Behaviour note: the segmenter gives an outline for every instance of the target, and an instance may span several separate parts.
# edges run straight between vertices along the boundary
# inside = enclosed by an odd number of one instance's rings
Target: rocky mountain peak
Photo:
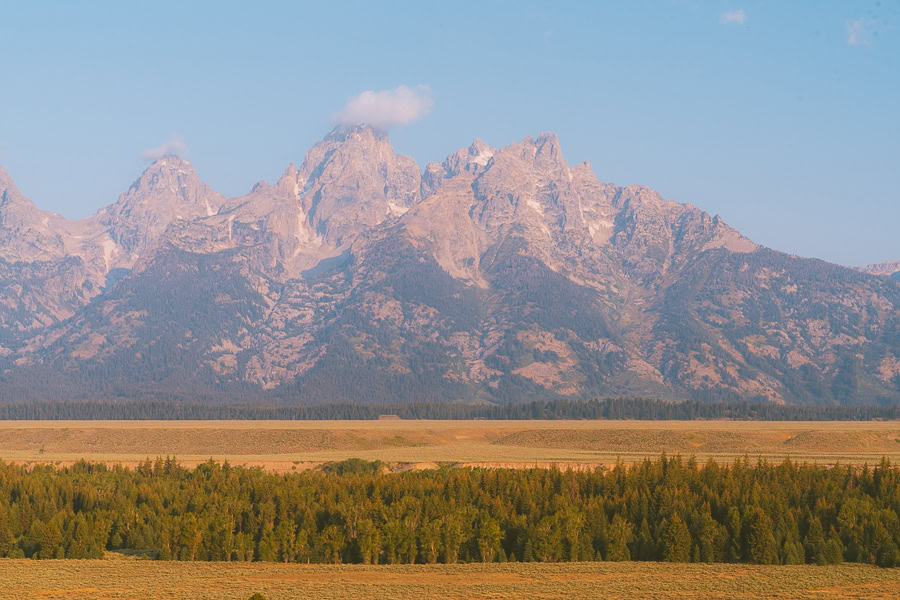
[[[534,138],[527,136],[520,142],[512,144],[501,149],[500,152],[505,158],[520,161],[530,168],[535,168],[541,171],[545,171],[563,168],[569,168],[563,157],[561,147],[557,135],[550,132],[545,132]]]
[[[167,154],[152,163],[132,185],[126,195],[143,192],[156,189],[162,189],[174,187],[178,191],[184,192],[201,184],[192,164],[173,154]]]
[[[8,173],[2,165],[0,165],[0,194],[8,189],[17,189],[12,179]]]
[[[443,184],[446,180],[465,172],[474,176],[486,169],[496,150],[477,137],[469,147],[462,148],[450,155],[441,163],[430,163],[426,165],[422,177],[422,197],[426,198],[435,193]]]
[[[329,133],[324,137],[323,141],[331,141],[341,143],[350,141],[368,143],[389,140],[387,132],[383,130],[363,123],[352,125],[338,125]]]
[[[0,257],[12,261],[48,260],[60,256],[65,252],[64,243],[59,231],[62,218],[52,212],[39,210],[33,202],[21,193],[5,169],[0,166]]]
[[[415,160],[410,157],[396,154],[385,133],[366,125],[338,127],[307,152],[304,162],[296,173],[286,172],[279,185],[293,185],[312,226],[326,244],[336,248],[345,246],[364,230],[394,216],[401,215],[420,198],[421,175]]]
[[[20,192],[15,183],[4,168],[0,165],[0,206],[0,210],[7,214],[11,212],[32,212],[36,215],[41,212],[37,209],[35,205]]]
[[[553,134],[543,134],[536,139],[527,136],[520,142],[511,144],[491,153],[491,159],[475,183],[477,196],[489,201],[494,197],[501,198],[511,193],[513,197],[534,203],[538,202],[538,193],[554,179],[556,188],[571,181],[568,166],[563,158],[557,137]],[[496,203],[496,208],[503,208],[504,201],[500,200]]]
[[[187,220],[214,215],[224,202],[225,198],[200,181],[191,163],[169,153],[151,164],[131,186],[127,192],[121,195],[116,203],[99,211],[98,218],[101,224],[108,229],[112,239],[130,254],[138,255],[148,248],[174,220]]]
[[[562,167],[569,168],[563,157],[558,137],[555,133],[542,133],[534,142],[535,150],[535,165],[539,168],[549,169]]]
[[[444,161],[443,165],[448,176],[454,176],[464,170],[474,173],[485,170],[496,150],[477,137],[468,148],[461,149],[451,155]]]
[[[335,152],[346,159],[354,155],[369,153],[382,156],[391,156],[395,155],[394,151],[387,133],[367,125],[358,125],[350,127],[341,125],[336,127],[326,135],[307,152],[305,159],[299,170],[304,177],[311,173]]]
[[[276,184],[276,188],[283,191],[288,191],[297,196],[300,190],[296,189],[298,184],[299,172],[293,163],[290,163],[283,173]]]
[[[38,209],[33,203],[20,192],[12,179],[2,166],[0,166],[0,225],[7,223],[15,214],[17,219],[28,219],[40,220],[40,216],[43,212]]]

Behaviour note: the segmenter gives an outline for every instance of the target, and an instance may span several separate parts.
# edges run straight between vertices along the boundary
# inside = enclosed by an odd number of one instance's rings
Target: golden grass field
[[[900,575],[898,571],[858,565],[829,566],[771,566],[638,563],[600,563],[374,566],[351,565],[329,566],[290,565],[267,563],[184,563],[130,560],[40,561],[2,559],[0,563],[0,599],[121,599],[125,598],[246,600],[255,592],[263,593],[269,600],[290,599],[334,600],[339,599],[542,599],[553,598],[691,599],[695,598],[740,600],[754,598],[793,599],[894,599],[900,597]]]
[[[877,462],[885,455],[894,462],[900,461],[900,422],[605,421],[394,421],[0,421],[0,461],[67,463],[83,458],[88,461],[133,464],[150,457],[173,455],[188,466],[212,459],[288,472],[353,457],[423,468],[440,464],[509,467],[558,465],[562,468],[592,468],[613,463],[619,458],[631,462],[665,453],[729,462],[743,455],[780,462],[786,457],[823,464]]]

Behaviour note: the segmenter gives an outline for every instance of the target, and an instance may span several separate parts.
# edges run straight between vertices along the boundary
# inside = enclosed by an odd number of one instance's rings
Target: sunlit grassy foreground
[[[497,564],[380,566],[344,565],[288,565],[273,563],[188,563],[135,560],[36,561],[24,560],[0,560],[0,598],[181,599],[227,598],[245,600],[255,593],[262,593],[269,599],[438,599],[621,598],[631,600],[639,598],[720,598],[734,600],[754,598],[833,598],[884,599],[900,597],[900,570],[856,565],[824,566],[775,566],[638,563]]]

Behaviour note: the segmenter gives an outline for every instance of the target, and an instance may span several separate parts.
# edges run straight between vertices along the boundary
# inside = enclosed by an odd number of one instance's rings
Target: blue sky
[[[433,106],[426,117],[390,131],[395,148],[420,162],[437,161],[478,137],[497,147],[546,130],[558,133],[569,163],[589,160],[601,181],[652,186],[669,199],[693,204],[721,217],[759,243],[793,253],[856,266],[900,257],[900,0],[727,2],[712,1],[367,3],[232,2],[0,2],[0,159],[22,191],[42,208],[81,218],[114,201],[149,163],[141,154],[174,138],[181,141],[202,179],[227,196],[242,195],[258,180],[273,180],[331,128],[332,117],[360,92],[429,85]]]

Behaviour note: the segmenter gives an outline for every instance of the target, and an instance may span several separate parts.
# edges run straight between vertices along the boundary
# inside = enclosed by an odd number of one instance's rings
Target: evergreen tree
[[[482,562],[494,562],[495,557],[501,552],[500,544],[501,538],[501,532],[499,524],[493,518],[487,517],[483,519],[479,529],[478,540],[479,553]]]
[[[687,526],[678,514],[674,513],[668,520],[664,521],[662,539],[663,560],[667,562],[690,562],[691,558],[691,549],[692,539]]]
[[[633,527],[621,515],[616,514],[611,523],[609,529],[609,542],[608,551],[606,559],[610,561],[627,561],[631,560],[631,554],[629,548],[632,538]]]
[[[756,564],[778,564],[778,546],[773,533],[771,520],[761,509],[757,508],[752,512],[749,524],[748,548],[749,562]]]
[[[843,557],[844,547],[839,537],[836,532],[832,530],[825,544],[823,555],[824,561],[827,564],[839,564],[843,562]]]
[[[804,543],[806,551],[807,561],[814,564],[823,565],[827,564],[825,553],[825,540],[824,533],[821,522],[816,516],[810,520],[807,534]]]
[[[533,544],[531,538],[529,537],[525,544],[523,554],[523,562],[534,562],[535,558],[533,548]]]
[[[378,564],[379,551],[381,545],[379,533],[374,523],[369,519],[364,519],[359,522],[358,527],[357,541],[361,557],[362,564]]]
[[[725,555],[725,560],[729,562],[739,562],[743,557],[742,544],[741,537],[742,539],[743,521],[740,512],[737,507],[732,506],[728,510],[726,522],[727,532],[727,539]]]
[[[458,562],[460,550],[463,540],[463,534],[460,522],[452,515],[444,521],[442,529],[443,553],[445,563],[450,564],[454,564]]]
[[[256,550],[256,559],[260,561],[273,562],[277,560],[278,556],[278,545],[272,528],[268,525],[258,539]]]
[[[877,555],[876,564],[881,567],[888,568],[900,567],[900,548],[898,548],[897,544],[890,540],[886,540],[883,545],[879,548]]]
[[[725,545],[727,541],[727,533],[723,527],[717,523],[710,513],[708,505],[705,506],[697,525],[696,539],[697,541],[697,562],[713,563],[714,562],[721,562],[725,560]]]
[[[634,548],[631,554],[634,560],[645,561],[657,560],[658,556],[656,545],[648,523],[647,519],[643,517],[634,543]]]
[[[295,538],[295,554],[297,562],[304,562],[309,565],[311,558],[311,550],[309,541],[311,534],[309,530],[303,525],[298,531]],[[377,565],[377,545],[376,543],[375,560]],[[250,542],[249,537],[246,541]]]
[[[44,523],[36,519],[31,522],[27,532],[22,539],[22,548],[26,557],[40,558],[41,544],[45,537],[45,527]]]
[[[294,524],[290,521],[285,520],[279,523],[274,532],[275,543],[277,544],[277,557],[280,562],[288,563],[296,561],[296,534]]]
[[[574,507],[570,507],[566,512],[564,519],[563,526],[564,541],[566,548],[566,559],[570,561],[578,561],[583,549],[581,541],[583,538],[583,533],[585,522],[583,514]],[[593,559],[593,552],[590,552],[591,557],[587,560]]]
[[[4,557],[8,557],[13,545],[12,542],[12,537],[8,527],[4,521],[0,519],[0,558]]]
[[[799,565],[805,563],[805,557],[802,545],[797,541],[786,540],[783,547],[782,556],[783,554],[782,563],[788,565]]]
[[[188,513],[181,521],[181,531],[179,537],[179,559],[193,561],[197,556],[203,536],[203,532],[198,523],[194,514]],[[267,560],[274,560],[274,558],[270,558]]]
[[[336,525],[330,525],[321,532],[323,558],[326,562],[333,563],[342,563],[342,549],[344,545],[344,537],[342,529]],[[411,560],[406,562],[412,562]]]
[[[533,550],[535,559],[541,562],[554,562],[560,559],[563,553],[562,538],[558,525],[558,520],[556,517],[544,516],[533,529],[530,534],[533,540]]]
[[[439,521],[433,520],[428,522],[422,527],[420,536],[421,554],[425,563],[430,564],[437,563],[440,555],[440,545],[441,527]],[[499,525],[498,527],[498,536],[499,534]]]

